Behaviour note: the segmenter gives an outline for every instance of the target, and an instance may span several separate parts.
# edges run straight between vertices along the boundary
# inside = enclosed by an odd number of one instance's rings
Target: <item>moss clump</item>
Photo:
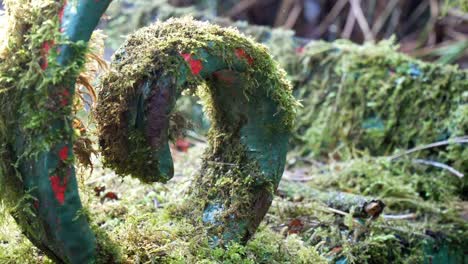
[[[355,148],[373,155],[388,155],[398,151],[447,139],[468,135],[468,120],[465,113],[468,106],[468,95],[465,90],[468,85],[467,72],[458,69],[454,66],[425,63],[408,57],[395,51],[395,47],[388,41],[376,45],[368,44],[360,46],[344,41],[339,41],[334,43],[314,42],[307,46],[301,60],[308,67],[303,79],[309,80],[296,90],[296,94],[303,104],[305,110],[298,115],[298,125],[296,129],[296,144],[304,154],[310,154],[317,157],[323,157],[339,148]],[[431,157],[439,161],[461,165],[458,169],[464,172],[468,171],[466,159],[468,148],[448,148],[432,153]]]
[[[378,158],[364,157],[338,162],[333,162],[319,169],[327,171],[322,175],[318,174],[311,183],[322,189],[326,189],[347,190],[357,194],[368,196],[377,197],[383,199],[390,210],[421,209],[422,211],[431,210],[430,206],[425,206],[425,202],[436,203],[444,203],[455,200],[458,196],[458,188],[461,184],[462,180],[447,172],[436,170],[419,165],[410,163],[406,160],[397,162],[391,161],[387,158]]]
[[[158,184],[148,185],[127,177],[123,181],[117,176],[107,174],[105,181],[97,184],[104,184],[113,190],[119,192],[121,199],[117,202],[107,202],[101,203],[99,197],[90,197],[91,217],[113,240],[120,241],[120,245],[123,262],[158,263],[272,263],[326,263],[325,259],[317,253],[314,247],[302,241],[296,235],[286,238],[275,232],[270,226],[262,225],[251,240],[245,245],[234,242],[227,243],[224,247],[212,248],[210,244],[211,238],[205,227],[193,221],[185,214],[180,214],[187,206],[185,193],[188,186],[192,184],[190,178],[183,177],[165,184]],[[184,159],[189,159],[182,174],[187,175],[199,170],[196,162],[203,146],[199,145],[193,148]],[[178,169],[182,167],[183,160],[175,160]],[[100,171],[99,164],[95,171]],[[86,191],[84,195],[92,195]]]
[[[284,126],[291,128],[295,110],[295,104],[290,92],[290,88],[284,77],[284,72],[277,69],[277,65],[270,58],[265,48],[242,36],[236,31],[232,29],[225,29],[205,23],[193,21],[189,19],[174,20],[162,23],[157,23],[149,27],[141,29],[129,37],[124,45],[115,55],[111,71],[102,80],[100,95],[100,102],[96,112],[97,121],[100,127],[100,142],[105,162],[119,173],[136,175],[144,179],[159,165],[144,156],[143,152],[151,158],[151,148],[146,148],[141,144],[147,135],[142,135],[137,132],[131,132],[129,127],[131,120],[129,116],[131,112],[130,106],[134,104],[135,96],[142,91],[136,88],[140,86],[147,80],[161,78],[166,78],[169,74],[178,94],[187,89],[193,93],[196,87],[204,81],[198,76],[187,74],[184,58],[178,54],[193,52],[202,48],[215,57],[222,58],[227,65],[234,65],[238,59],[232,51],[242,49],[255,60],[255,64],[247,68],[244,78],[248,80],[243,91],[247,95],[252,94],[255,89],[265,89],[268,96],[279,105],[279,111],[284,112]],[[260,88],[259,80],[265,81]],[[208,105],[205,109],[214,109]],[[133,143],[139,147],[132,147]],[[136,167],[133,163],[140,165]]]
[[[468,12],[468,1],[464,0],[445,0],[444,3],[444,9],[454,8],[458,8],[462,10],[464,12]]]
[[[61,1],[23,1],[4,1],[6,8],[6,13],[2,18],[6,38],[0,54],[0,145],[1,149],[0,168],[0,198],[18,222],[32,238],[36,244],[40,244],[40,239],[45,233],[35,215],[34,199],[24,185],[24,176],[19,171],[19,166],[23,161],[35,157],[40,152],[47,149],[61,137],[54,137],[52,132],[49,137],[44,136],[44,131],[48,131],[51,121],[59,114],[51,109],[54,103],[48,100],[49,86],[65,78],[72,70],[51,72],[49,77],[45,75],[41,66],[47,63],[53,64],[57,54],[51,54],[49,58],[42,53],[44,43],[62,43],[62,39],[58,31],[59,23],[56,15],[61,6]],[[19,142],[18,138],[20,133],[24,134],[23,142],[25,146],[23,151],[15,152],[14,149]]]

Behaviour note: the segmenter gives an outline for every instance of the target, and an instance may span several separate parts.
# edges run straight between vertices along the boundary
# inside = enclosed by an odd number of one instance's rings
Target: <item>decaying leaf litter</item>
[[[177,211],[185,187],[191,184],[188,176],[193,176],[204,145],[198,142],[186,153],[178,153],[176,168],[182,168],[176,181],[167,185],[144,186],[133,180],[127,178],[122,182],[110,172],[102,169],[96,159],[94,177],[90,179],[86,172],[82,175],[83,195],[89,203],[89,212],[96,223],[113,235],[115,240],[123,243],[121,256],[128,261],[148,261],[155,260],[178,263],[184,260],[240,263],[241,258],[246,263],[290,262],[295,263],[318,263],[320,258],[338,260],[345,258],[351,263],[366,260],[370,263],[419,263],[429,247],[444,247],[448,242],[456,248],[466,246],[466,221],[459,217],[466,189],[466,177],[460,178],[449,170],[432,166],[428,161],[444,164],[466,175],[466,153],[467,117],[466,72],[449,66],[436,66],[413,60],[395,53],[390,42],[364,48],[342,43],[312,43],[302,51],[296,59],[287,65],[320,65],[317,72],[313,66],[291,76],[304,106],[297,121],[297,146],[290,154],[290,166],[276,199],[260,231],[246,247],[234,244],[226,249],[210,251],[205,236],[193,237],[194,228]],[[352,218],[355,208],[344,211],[328,206],[327,201],[308,196],[330,190],[358,195],[366,200],[382,200],[386,205],[383,215],[374,220]],[[0,255],[0,260],[13,261],[10,256],[22,256],[33,263],[40,259],[39,254],[29,256],[30,244],[20,236],[12,241],[9,227],[4,235],[9,246],[6,256]],[[103,201],[92,192],[92,188],[103,185],[120,196],[118,201]],[[418,119],[414,112],[428,114],[434,120],[415,129]],[[382,100],[394,97],[398,103],[397,109],[387,109],[394,102]],[[437,105],[445,106],[447,111],[434,111]],[[435,142],[445,142],[436,147],[423,147]],[[422,149],[406,154],[407,150],[418,147]],[[393,93],[384,93],[379,87],[385,87]],[[366,55],[365,63],[355,62]],[[327,100],[317,101],[317,93]],[[428,92],[421,94],[420,87],[425,87]],[[311,120],[326,120],[315,125]],[[415,96],[422,101],[413,104]],[[307,179],[305,185],[296,183]],[[362,109],[355,113],[348,109]],[[301,170],[306,171],[305,175],[298,175]],[[338,112],[350,115],[332,115]],[[319,118],[306,118],[312,114]],[[410,114],[400,115],[400,110]],[[370,49],[376,53],[367,54]],[[436,244],[426,244],[425,240]],[[432,102],[441,98],[445,100]]]

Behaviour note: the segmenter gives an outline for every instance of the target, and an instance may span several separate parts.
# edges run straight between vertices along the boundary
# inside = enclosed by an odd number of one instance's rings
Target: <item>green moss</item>
[[[464,12],[468,12],[468,1],[464,0],[445,0],[443,8],[445,9],[454,8],[458,8]]]
[[[1,198],[13,208],[21,198],[23,194],[21,176],[15,169],[15,165],[21,159],[34,156],[38,151],[48,147],[52,143],[50,138],[39,137],[31,131],[40,127],[44,128],[44,124],[49,123],[54,114],[44,110],[44,107],[47,103],[46,97],[39,97],[29,94],[22,97],[22,91],[36,87],[46,93],[47,85],[60,78],[57,74],[50,78],[45,77],[40,67],[41,56],[40,51],[44,42],[54,40],[59,43],[61,37],[51,34],[58,26],[58,21],[53,18],[56,12],[60,7],[60,3],[55,3],[51,1],[43,1],[42,5],[37,4],[32,5],[27,1],[5,1],[8,8],[7,13],[2,19],[5,23],[5,29],[8,35],[7,44],[1,52],[0,63],[0,91],[0,122],[1,126],[0,141],[2,148],[2,159],[0,159],[0,178]],[[13,153],[12,149],[15,141],[17,122],[21,122],[30,137],[26,139],[30,144],[24,153]]]
[[[103,78],[102,85],[100,106],[97,110],[97,118],[101,128],[102,141],[113,142],[104,147],[103,151],[107,163],[114,168],[125,167],[126,159],[129,155],[126,153],[128,138],[127,124],[123,124],[129,112],[129,101],[137,86],[147,77],[149,72],[157,72],[163,70],[168,74],[173,74],[173,80],[183,80],[186,74],[184,70],[176,72],[177,67],[183,68],[185,64],[182,57],[177,54],[203,48],[208,52],[225,60],[227,64],[234,64],[236,57],[226,51],[242,48],[255,59],[255,65],[248,68],[246,78],[250,82],[245,84],[245,94],[253,93],[248,89],[256,89],[260,86],[255,80],[261,78],[272,81],[270,85],[264,84],[267,94],[280,105],[280,110],[285,112],[284,117],[284,122],[287,127],[291,127],[296,105],[290,94],[290,89],[284,78],[284,74],[269,57],[265,49],[261,46],[243,38],[239,33],[232,29],[226,30],[200,22],[196,22],[185,19],[156,24],[151,27],[145,28],[130,36],[123,48],[117,53],[113,67],[115,69]],[[192,74],[188,76],[188,89],[192,89],[201,84],[202,80]],[[214,116],[213,107],[209,106],[210,102],[205,100],[204,104],[209,116]],[[126,174],[140,175],[144,177],[143,172],[139,173],[136,167],[132,171],[125,169]],[[179,93],[187,87],[176,86]],[[163,39],[155,38],[163,35]],[[221,125],[223,121],[216,120]],[[140,52],[132,52],[136,49]],[[136,139],[131,141],[137,143]],[[132,165],[128,164],[128,169]],[[263,76],[255,76],[259,74]]]
[[[467,72],[452,66],[425,63],[408,57],[395,51],[391,41],[383,42],[377,45],[368,44],[360,46],[344,41],[339,41],[334,43],[317,42],[311,43],[307,46],[301,60],[307,66],[302,79],[311,79],[296,90],[296,96],[300,98],[305,110],[299,113],[297,122],[295,143],[304,154],[322,158],[338,149],[355,148],[373,155],[387,155],[403,150],[450,138],[460,137],[468,134],[468,123],[464,114],[468,100],[466,89],[468,85]],[[463,155],[464,148],[452,152],[450,148],[440,148],[425,157],[449,164],[460,164],[456,168],[463,172],[468,172]],[[340,159],[340,151],[335,151],[335,158]]]

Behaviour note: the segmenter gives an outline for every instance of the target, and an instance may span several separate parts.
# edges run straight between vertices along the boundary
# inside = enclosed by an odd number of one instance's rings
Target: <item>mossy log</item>
[[[110,1],[79,0],[68,3],[64,1],[24,1],[6,1],[9,31],[8,46],[2,51],[1,68],[1,90],[6,92],[1,94],[2,147],[8,150],[3,155],[0,187],[8,189],[2,196],[2,200],[13,206],[12,214],[26,236],[49,257],[58,263],[92,263],[96,261],[98,246],[94,235],[82,210],[82,205],[79,197],[73,162],[72,148],[74,135],[72,125],[72,109],[75,81],[85,61],[86,45],[95,27]]]
[[[290,131],[295,115],[296,102],[292,95],[290,85],[285,79],[285,74],[272,59],[264,47],[244,37],[236,31],[185,18],[173,19],[144,28],[131,35],[114,56],[110,73],[103,78],[96,115],[99,126],[99,141],[106,165],[122,175],[132,174],[145,182],[166,181],[172,177],[173,167],[168,141],[171,137],[169,125],[175,102],[183,93],[196,94],[201,98],[212,124],[209,134],[209,146],[202,160],[202,169],[191,188],[191,215],[207,226],[213,245],[224,244],[230,241],[246,242],[253,234],[266,213],[283,172]]]
[[[296,133],[296,145],[306,154],[311,154],[317,157],[324,156],[340,147],[357,148],[375,156],[389,155],[398,150],[403,150],[439,141],[468,135],[468,72],[459,69],[455,66],[426,63],[397,52],[391,40],[375,44],[357,45],[344,40],[332,43],[312,42],[305,47],[301,56],[301,64],[306,65],[302,78],[303,82],[296,90],[297,97],[301,98],[305,111],[299,112]],[[468,148],[459,143],[446,148],[440,148],[428,156],[455,166],[463,172],[467,172]]]
[[[304,184],[297,184],[290,182],[284,181],[280,184],[279,191],[281,193],[285,193],[288,197],[292,197],[294,199],[298,198],[306,200],[318,201],[331,208],[347,213],[352,213],[353,217],[364,218],[372,218],[374,219],[380,216],[385,207],[384,202],[378,199],[343,192],[333,191],[322,191],[308,186]]]

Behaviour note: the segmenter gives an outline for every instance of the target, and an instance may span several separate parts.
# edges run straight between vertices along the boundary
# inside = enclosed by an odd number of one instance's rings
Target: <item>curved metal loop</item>
[[[253,234],[271,204],[273,192],[277,187],[284,169],[290,127],[295,104],[288,82],[264,48],[234,31],[184,18],[156,24],[140,30],[130,36],[114,57],[110,72],[103,80],[97,112],[97,118],[100,129],[100,144],[107,165],[124,175],[130,174],[146,182],[160,181],[165,182],[173,176],[173,164],[168,142],[170,120],[176,100],[184,91],[188,90],[201,96],[212,124],[209,134],[209,148],[202,159],[202,170],[196,179],[192,192],[194,199],[200,202],[193,206],[202,208],[201,219],[209,228],[214,245],[232,240],[245,241]]]

